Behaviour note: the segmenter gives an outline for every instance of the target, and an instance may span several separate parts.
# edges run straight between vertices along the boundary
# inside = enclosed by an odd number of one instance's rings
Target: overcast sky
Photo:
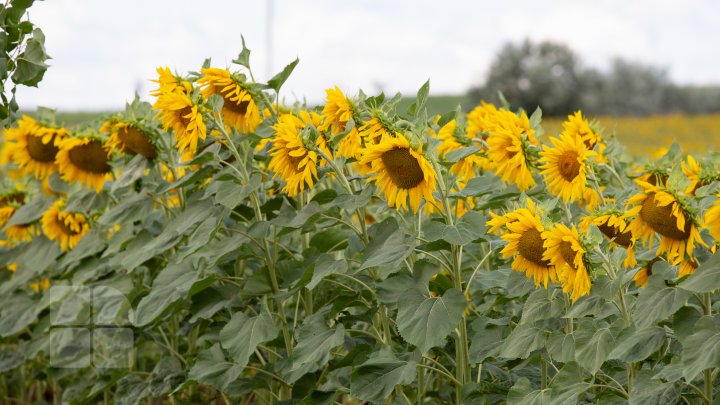
[[[282,92],[287,101],[324,99],[324,89],[336,85],[353,95],[359,87],[370,93],[382,90],[412,95],[429,77],[433,94],[462,93],[471,85],[481,81],[496,52],[508,41],[550,39],[565,42],[579,54],[584,65],[603,69],[614,56],[667,68],[674,82],[693,84],[720,83],[720,56],[717,41],[720,36],[720,2],[711,0],[670,0],[638,1],[616,0],[527,0],[511,1],[431,0],[307,0],[195,0],[49,0],[36,2],[30,10],[32,21],[44,30],[51,65],[38,88],[19,88],[18,101],[22,109],[32,109],[39,105],[64,110],[108,110],[121,108],[137,89],[146,101],[158,65],[182,72],[199,69],[204,59],[211,56],[214,67],[227,67],[241,49],[241,33],[252,51],[251,62],[258,80],[267,79],[296,57],[301,61]],[[273,9],[271,41],[268,37],[268,1]]]

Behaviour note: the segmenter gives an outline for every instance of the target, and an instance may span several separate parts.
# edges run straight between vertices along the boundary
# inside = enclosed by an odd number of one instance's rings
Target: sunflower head
[[[703,226],[708,229],[713,238],[715,239],[716,243],[720,242],[720,194],[718,194],[714,203],[705,213],[703,221]]]
[[[555,267],[564,292],[571,293],[571,300],[575,301],[582,296],[589,294],[591,285],[587,267],[586,250],[575,226],[571,229],[562,224],[558,224],[543,233],[545,252],[542,259],[550,261]]]
[[[321,131],[329,131],[334,135],[343,132],[347,123],[353,116],[353,104],[342,92],[336,85],[334,88],[326,90],[326,103],[322,111],[323,123],[318,129]]]
[[[653,265],[658,262],[664,260],[658,256],[647,262],[639,271],[634,274],[633,280],[636,286],[642,288],[646,287],[649,278],[653,273]]]
[[[578,111],[573,114],[569,115],[566,121],[563,122],[563,133],[570,135],[576,135],[580,137],[587,149],[592,150],[596,145],[600,145],[600,154],[604,148],[604,144],[601,136],[599,132],[590,127],[590,123],[582,115],[582,111]]]
[[[536,184],[531,172],[529,159],[529,145],[537,146],[537,141],[534,135],[534,130],[530,128],[529,120],[524,111],[518,115],[505,109],[498,111],[489,130],[490,134],[487,140],[488,148],[488,157],[495,172],[504,181],[516,184],[521,191],[528,190]]]
[[[66,181],[71,183],[76,181],[89,188],[93,189],[99,193],[102,189],[105,182],[112,179],[111,168],[107,151],[103,141],[93,137],[67,137],[60,143],[57,158],[57,162],[61,176]]]
[[[592,151],[587,149],[585,144],[580,136],[563,133],[558,137],[550,137],[552,147],[543,144],[543,150],[540,154],[541,158],[539,162],[543,163],[540,168],[549,189],[553,194],[561,197],[564,202],[569,202],[584,199],[587,183],[588,159],[596,154]]]
[[[158,80],[151,80],[160,86],[149,93],[153,96],[158,97],[163,94],[172,93],[190,94],[192,91],[192,86],[190,82],[172,73],[169,67],[157,67],[156,70],[158,74]]]
[[[436,187],[437,175],[431,164],[424,156],[421,148],[413,149],[405,136],[398,134],[395,136],[382,139],[379,144],[370,146],[365,151],[359,163],[367,168],[370,175],[369,181],[374,181],[376,185],[388,200],[388,205],[403,209],[407,209],[408,198],[413,212],[417,212],[423,199],[427,201],[433,200],[433,193]]]
[[[195,154],[199,140],[205,140],[207,133],[207,128],[198,105],[193,100],[189,95],[177,92],[162,93],[152,107],[158,111],[164,130],[173,130],[175,134],[175,142],[181,153],[188,153]]]
[[[241,75],[232,73],[225,69],[213,68],[203,68],[201,72],[203,76],[196,82],[200,85],[202,94],[206,99],[213,95],[220,95],[223,99],[223,105],[221,113],[226,126],[233,128],[242,133],[246,133],[255,131],[262,121],[260,109],[255,100],[254,93],[246,83]]]
[[[68,135],[67,130],[43,125],[28,116],[24,116],[18,122],[18,127],[6,129],[4,133],[6,142],[3,147],[2,155],[4,161],[11,161],[19,167],[21,175],[32,173],[36,178],[41,179],[47,178],[52,173],[57,171],[56,156],[59,151],[58,145],[61,140]]]
[[[48,239],[56,241],[60,246],[62,251],[68,251],[75,247],[82,238],[89,230],[89,225],[84,215],[63,210],[65,203],[63,200],[58,200],[42,215],[41,222],[43,232]]]
[[[486,138],[495,118],[495,114],[499,111],[495,105],[481,101],[481,104],[468,113],[466,117],[467,121],[467,134],[469,138]]]
[[[105,122],[99,131],[109,134],[108,139],[104,145],[109,155],[116,151],[127,154],[139,154],[149,159],[154,159],[157,155],[157,149],[149,132],[145,131],[139,124],[116,119],[112,119]]]

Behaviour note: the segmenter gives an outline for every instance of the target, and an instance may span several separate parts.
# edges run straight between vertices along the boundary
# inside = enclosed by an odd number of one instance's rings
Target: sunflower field
[[[136,97],[122,113],[107,115],[101,121],[70,127],[57,125],[51,109],[23,117],[4,131],[0,165],[0,404],[362,404],[434,404],[713,403],[720,370],[720,256],[714,253],[720,240],[720,167],[717,155],[685,155],[676,144],[656,160],[631,158],[620,143],[579,111],[567,117],[557,131],[544,133],[541,110],[530,113],[489,103],[432,117],[426,111],[430,83],[422,85],[409,109],[396,109],[399,98],[328,88],[324,105],[282,104],[280,93],[297,60],[264,84],[254,80],[249,52],[246,46],[229,67],[219,68],[207,60],[198,71],[181,73],[159,66],[150,104]]]

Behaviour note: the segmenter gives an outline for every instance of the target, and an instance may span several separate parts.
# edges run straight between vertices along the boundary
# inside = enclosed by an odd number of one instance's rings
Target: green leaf
[[[583,370],[574,362],[569,362],[563,366],[559,372],[553,379],[551,390],[551,405],[569,405],[579,403],[577,396],[587,390],[593,385],[584,381]]]
[[[693,333],[682,342],[683,375],[687,381],[692,381],[701,372],[706,369],[711,368],[720,367],[720,328],[717,322],[712,318],[705,316],[697,321],[693,329]]]
[[[449,152],[445,155],[445,160],[451,163],[455,163],[471,155],[472,155],[481,150],[481,148],[477,146],[471,146],[467,147],[460,148]]]
[[[187,377],[200,383],[209,385],[221,390],[225,389],[231,383],[237,379],[242,372],[244,366],[227,361],[219,343],[217,343],[210,347],[200,352],[195,363],[190,370]]]
[[[283,205],[280,211],[280,213],[272,222],[279,226],[290,228],[295,228],[295,229],[303,227],[309,220],[322,211],[320,205],[316,202],[312,201],[305,206],[301,210],[297,211],[287,205]]]
[[[547,349],[553,360],[565,363],[573,361],[575,358],[575,339],[573,333],[566,334],[560,331],[554,331],[548,340]]]
[[[236,59],[232,60],[233,63],[246,67],[248,69],[250,69],[250,55],[251,51],[247,47],[243,36],[241,34],[242,50]]]
[[[659,278],[654,279],[651,277],[646,287],[640,291],[637,301],[636,307],[632,315],[633,320],[638,327],[641,328],[652,325],[656,322],[667,318],[684,306],[688,299],[692,294],[674,286],[667,286],[664,281]]]
[[[253,175],[250,179],[249,184],[244,186],[232,181],[219,182],[220,184],[218,192],[215,194],[214,199],[215,203],[220,204],[228,208],[232,209],[244,201],[246,201],[249,195],[260,187],[261,183],[261,177],[258,175]]]
[[[405,296],[398,304],[397,324],[398,330],[405,341],[414,345],[423,353],[436,346],[444,346],[447,337],[462,319],[467,303],[464,295],[455,288],[449,288],[442,297],[432,297],[425,295],[420,289],[414,289],[407,292]]]
[[[402,230],[400,230],[396,221],[393,217],[390,217],[380,223],[375,224],[369,228],[368,232],[370,238],[370,242],[364,252],[364,259],[362,264],[360,270],[373,267],[380,267],[393,268],[411,254],[415,245],[415,239],[411,237],[407,237]]]
[[[6,226],[23,225],[31,223],[41,218],[43,214],[53,203],[53,201],[39,195],[17,209],[9,220],[7,221]]]
[[[425,108],[427,101],[429,93],[430,80],[428,79],[421,87],[418,91],[416,96],[416,100],[408,107],[407,113],[414,117],[419,115],[421,111]]]
[[[505,340],[500,355],[501,357],[509,359],[515,359],[517,358],[524,359],[528,358],[533,351],[541,348],[545,345],[546,339],[546,334],[545,330],[538,326],[529,324],[518,325]]]
[[[45,53],[44,43],[45,39],[44,35],[40,29],[36,28],[31,39],[27,40],[25,49],[17,58],[17,66],[12,78],[14,83],[28,86],[37,87],[37,84],[41,81],[48,66],[45,62],[50,57]]]
[[[279,334],[279,329],[275,324],[269,312],[265,309],[260,311],[259,316],[249,317],[241,312],[236,312],[228,323],[221,330],[219,336],[221,345],[229,354],[233,359],[236,364],[244,368],[252,354],[253,354],[258,344],[274,339]]]
[[[338,227],[334,227],[318,232],[314,233],[310,241],[310,247],[315,248],[317,252],[322,253],[340,250],[346,248],[348,244],[349,234],[347,231]]]
[[[537,289],[531,293],[525,302],[519,324],[532,323],[536,321],[558,317],[562,314],[564,304],[553,291],[549,289]]]
[[[597,372],[608,357],[609,353],[615,344],[615,338],[609,328],[596,325],[594,321],[589,320],[586,322],[581,322],[575,333],[575,341],[576,345],[575,352],[575,358],[578,364],[593,375]]]
[[[322,279],[332,274],[343,273],[347,272],[348,266],[346,259],[335,260],[330,254],[322,254],[315,262],[311,281],[307,284],[307,288],[312,290],[319,284]]]
[[[484,216],[478,212],[474,211],[468,211],[462,216],[454,226],[447,225],[438,221],[430,221],[424,229],[424,234],[428,241],[432,242],[441,239],[455,245],[466,245],[475,240],[485,235],[487,228],[485,225],[486,220]]]
[[[499,189],[500,185],[498,177],[490,173],[486,173],[481,176],[470,179],[464,188],[459,192],[452,195],[455,196],[466,197],[471,196],[481,196],[487,194],[491,194]]]
[[[177,264],[168,266],[160,272],[153,282],[152,288],[149,294],[141,299],[131,318],[134,326],[145,326],[156,319],[169,307],[176,302],[186,297],[192,286],[198,280],[198,272],[187,264]]]
[[[660,348],[664,341],[666,333],[664,329],[656,326],[637,329],[634,325],[622,331],[618,337],[614,348],[610,353],[608,359],[618,359],[629,363],[643,360],[647,358]]]
[[[124,198],[116,205],[107,210],[97,221],[101,224],[109,227],[120,224],[131,224],[146,217],[152,212],[154,203],[151,197],[143,194],[137,194]]]
[[[297,344],[292,354],[292,368],[290,372],[297,370],[304,366],[309,366],[303,370],[309,372],[315,371],[321,368],[330,360],[331,350],[335,347],[343,344],[345,331],[343,324],[338,324],[335,329],[329,328],[326,323],[325,318],[327,311],[320,311],[306,318],[296,332],[296,336]]]
[[[146,382],[136,374],[128,374],[118,380],[114,398],[114,404],[123,405],[132,405],[137,404],[144,398],[149,395],[149,388]]]
[[[538,390],[534,390],[530,382],[526,377],[523,377],[518,379],[508,393],[507,400],[507,405],[550,405],[550,389]]]
[[[299,60],[297,57],[294,61],[287,65],[285,67],[282,71],[269,80],[268,81],[268,86],[278,92],[295,68],[299,62]]]
[[[590,316],[597,320],[601,320],[613,315],[619,315],[619,312],[616,306],[599,295],[591,295],[582,297],[575,302],[567,313],[562,317],[567,318],[579,318],[587,316]]]
[[[0,373],[4,373],[15,369],[25,363],[26,358],[24,354],[20,351],[9,348],[2,348],[0,351]]]
[[[111,189],[112,191],[116,191],[133,183],[138,179],[144,176],[145,172],[150,166],[148,159],[141,155],[136,155],[131,161],[123,165],[120,176],[113,182]]]
[[[508,328],[508,319],[494,319],[482,316],[474,320],[471,324],[469,358],[472,363],[481,363],[490,357],[497,357],[499,354],[504,342],[504,335]]]
[[[683,280],[678,286],[683,289],[697,293],[705,293],[720,289],[720,251],[718,251],[707,261],[701,264],[695,271],[695,272]]]
[[[638,374],[633,382],[632,388],[628,402],[631,405],[656,405],[660,404],[665,405],[684,403],[680,399],[680,391],[674,382],[664,383],[660,381],[652,379],[653,373],[646,370],[641,370]]]
[[[160,359],[153,369],[148,382],[150,396],[157,397],[168,394],[169,393],[185,381],[185,373],[179,361],[174,356],[165,356]]]
[[[398,359],[389,351],[382,350],[360,365],[353,368],[350,380],[350,395],[361,400],[379,403],[384,403],[397,385],[405,385],[410,384],[415,380],[416,372],[417,362],[413,360],[402,360]]]

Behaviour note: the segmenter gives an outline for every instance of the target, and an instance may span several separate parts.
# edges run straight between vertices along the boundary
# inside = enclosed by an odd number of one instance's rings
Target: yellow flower
[[[690,196],[695,195],[695,191],[699,188],[706,185],[700,177],[702,169],[696,160],[689,154],[687,157],[687,164],[683,161],[681,165],[682,170],[685,175],[690,181],[690,183],[685,190],[685,194]]]
[[[206,99],[215,94],[221,96],[224,102],[221,112],[225,125],[229,127],[234,128],[243,133],[253,132],[259,126],[262,121],[260,110],[253,97],[253,95],[246,85],[237,77],[229,72],[228,70],[216,68],[205,68],[201,70],[203,76],[197,82],[201,87],[201,93]]]
[[[589,294],[591,285],[585,257],[586,252],[583,246],[579,235],[575,226],[571,229],[563,224],[558,224],[543,233],[545,251],[543,255],[543,259],[552,263],[555,267],[559,279],[565,293],[571,293],[571,299],[574,303],[578,298]]]
[[[49,279],[45,278],[41,278],[29,284],[31,289],[37,293],[41,292],[48,289],[50,285]]]
[[[671,193],[651,184],[643,182],[637,182],[645,190],[634,196],[628,201],[628,205],[636,205],[625,213],[625,218],[636,218],[627,226],[635,238],[641,240],[647,246],[657,232],[660,236],[660,245],[656,254],[659,256],[665,252],[671,264],[676,265],[683,261],[685,257],[692,258],[696,241],[703,246],[708,247],[702,240],[691,215],[683,207],[680,201]]]
[[[452,165],[450,169],[451,173],[457,174],[462,187],[471,179],[476,176],[476,169],[489,170],[491,167],[490,162],[484,157],[474,153],[461,159]],[[451,120],[441,127],[437,134],[437,136],[441,143],[438,147],[438,151],[443,158],[450,152],[471,145],[462,143],[456,136],[457,124],[455,120]]]
[[[603,235],[608,238],[613,246],[620,246],[628,250],[627,256],[623,263],[626,268],[633,267],[637,264],[635,257],[634,250],[635,239],[629,229],[627,221],[619,211],[607,210],[606,211],[594,212],[589,216],[584,217],[580,222],[579,226],[582,232],[586,233],[591,223],[596,225]]]
[[[159,110],[158,116],[160,116],[164,130],[174,129],[176,145],[182,153],[189,152],[194,154],[197,149],[198,140],[205,140],[207,133],[207,129],[202,115],[189,96],[185,94],[175,92],[169,93],[161,94],[156,101],[152,108]]]
[[[302,132],[306,125],[312,125],[319,123],[320,117],[315,113],[302,111],[299,118],[292,114],[282,114],[273,128],[276,132],[272,140],[272,146],[270,150],[271,158],[268,168],[276,173],[274,177],[279,177],[286,183],[283,189],[289,196],[293,197],[304,191],[306,183],[309,188],[313,188],[315,179],[317,179],[317,167],[321,158],[312,148],[305,145],[302,136]],[[320,133],[316,141],[316,146],[329,156],[331,155],[324,138]]]
[[[109,164],[108,154],[102,141],[87,137],[81,138],[69,137],[62,140],[59,145],[59,151],[56,159],[62,179],[70,183],[77,181],[89,188],[93,188],[98,193],[101,191],[105,182],[112,179],[111,167]]]
[[[5,141],[2,154],[4,161],[11,161],[18,165],[21,175],[32,173],[37,179],[44,179],[57,170],[57,166],[55,162],[59,143],[69,133],[64,129],[47,127],[40,124],[28,116],[23,116],[16,128],[9,128],[4,131]]]
[[[338,134],[344,131],[348,121],[353,117],[353,108],[350,101],[336,85],[333,89],[326,89],[326,103],[322,111],[323,124],[317,129],[324,131],[330,130],[332,135]]]
[[[56,241],[59,243],[62,251],[67,251],[73,249],[82,238],[89,230],[89,225],[86,219],[82,214],[69,212],[61,210],[65,204],[64,200],[58,200],[42,215],[41,222],[43,232],[48,239]]]
[[[587,183],[587,169],[588,158],[595,155],[594,151],[588,150],[580,136],[563,133],[558,138],[550,137],[552,148],[544,144],[539,162],[544,163],[540,167],[550,193],[560,197],[565,203],[583,199]]]
[[[488,155],[495,172],[503,181],[515,183],[521,191],[528,190],[536,184],[529,167],[527,147],[526,143],[523,139],[523,133],[527,138],[527,143],[537,146],[537,141],[531,128],[526,113],[522,112],[520,116],[508,110],[500,110],[495,115],[495,119],[489,131],[490,135],[487,140],[489,148]]]
[[[109,133],[108,139],[105,143],[105,147],[109,155],[116,151],[126,154],[139,154],[149,159],[154,159],[157,155],[157,150],[149,134],[142,129],[136,124],[115,119],[110,119],[104,123],[99,132]]]
[[[557,276],[555,268],[552,263],[544,258],[545,250],[544,228],[539,215],[539,211],[529,197],[526,201],[527,208],[520,208],[501,216],[491,213],[492,218],[486,223],[490,228],[487,232],[498,233],[503,226],[507,229],[500,237],[509,243],[500,251],[504,258],[514,257],[511,267],[516,271],[524,273],[528,278],[532,278],[536,287],[542,284],[546,289],[549,281],[557,282]]]
[[[169,67],[157,67],[156,70],[159,76],[158,80],[151,80],[154,82],[160,84],[158,88],[149,92],[153,96],[158,97],[164,94],[177,92],[183,94],[188,94],[192,92],[192,87],[190,83],[177,77],[170,71]]]
[[[720,242],[720,199],[717,199],[712,206],[705,213],[704,218],[704,222],[703,227],[708,229],[713,238],[715,239],[716,243]],[[717,194],[716,197],[720,198],[720,194]]]
[[[489,131],[492,125],[498,110],[494,105],[481,101],[481,105],[477,106],[467,114],[467,133],[470,138],[476,138],[480,137],[484,139]]]
[[[367,181],[374,181],[376,185],[388,200],[389,206],[407,210],[407,202],[408,198],[413,212],[417,212],[423,199],[430,201],[434,200],[433,193],[436,187],[436,173],[431,164],[423,155],[421,147],[415,150],[411,148],[408,140],[404,136],[399,135],[382,139],[379,144],[370,146],[366,149],[359,163],[369,168],[370,177]]]
[[[591,128],[588,121],[583,118],[581,110],[574,113],[568,116],[567,120],[562,123],[563,129],[563,133],[570,135],[576,135],[581,138],[587,149],[593,150],[596,145],[598,145],[598,156],[600,159],[605,148],[605,145],[600,134]]]
[[[378,113],[374,113],[371,119],[360,127],[359,132],[360,137],[363,139],[366,146],[379,144],[384,139],[394,137],[394,132],[395,132],[385,120],[385,119],[378,115]]]

